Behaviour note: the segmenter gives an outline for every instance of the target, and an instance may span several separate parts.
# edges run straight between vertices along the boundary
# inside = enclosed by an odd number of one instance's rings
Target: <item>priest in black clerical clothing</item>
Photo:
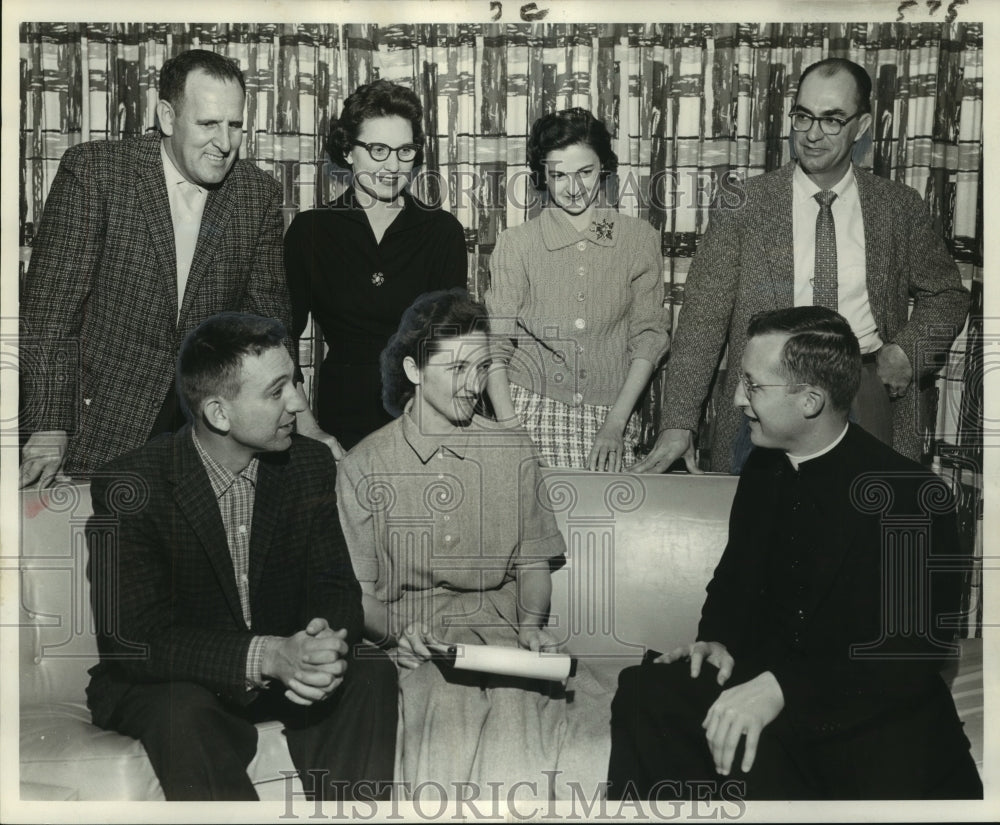
[[[761,313],[752,319],[734,400],[748,418],[754,449],[743,470],[731,512],[728,544],[708,588],[696,641],[651,662],[623,670],[613,707],[609,787],[610,798],[688,799],[707,792],[753,799],[851,799],[982,798],[983,787],[940,668],[959,652],[954,637],[965,563],[959,546],[952,495],[940,478],[877,440],[848,419],[862,369],[858,343],[847,322],[833,310],[811,305]]]

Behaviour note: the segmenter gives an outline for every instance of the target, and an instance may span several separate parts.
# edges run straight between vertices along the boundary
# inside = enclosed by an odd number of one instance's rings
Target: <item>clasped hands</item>
[[[775,719],[784,707],[784,697],[780,686],[771,671],[766,671],[749,681],[723,691],[709,709],[702,723],[717,772],[724,776],[729,774],[740,738],[745,735],[746,740],[741,768],[743,772],[749,772],[755,760],[759,740],[762,730]],[[698,641],[690,645],[679,647],[662,657],[660,661],[671,662],[686,658],[690,659],[690,673],[692,678],[698,678],[704,660],[718,668],[717,683],[721,686],[730,678],[734,665],[734,660],[723,643]]]
[[[410,669],[415,669],[435,655],[441,655],[447,652],[448,645],[438,640],[427,623],[411,622],[397,637],[396,661],[400,666]],[[524,626],[518,629],[518,647],[534,651],[552,650],[557,647],[558,642],[546,629],[535,626]]]
[[[279,679],[286,687],[285,697],[294,703],[305,706],[322,701],[329,697],[342,682],[347,666],[345,658],[349,651],[346,639],[346,629],[332,630],[324,618],[313,618],[304,629],[288,637],[269,637],[265,645],[261,669],[262,677]]]

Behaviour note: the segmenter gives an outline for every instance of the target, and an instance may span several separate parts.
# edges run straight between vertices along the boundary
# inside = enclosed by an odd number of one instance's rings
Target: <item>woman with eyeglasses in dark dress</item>
[[[285,264],[293,311],[292,336],[297,339],[304,331],[310,313],[322,332],[328,351],[318,371],[318,422],[309,412],[299,416],[299,432],[328,442],[337,458],[368,434],[392,420],[382,407],[379,357],[405,310],[419,294],[433,290],[466,286],[468,261],[462,224],[451,214],[417,200],[408,190],[415,168],[421,163],[423,152],[422,106],[414,91],[382,79],[358,88],[346,99],[339,117],[332,123],[326,149],[334,164],[351,171],[351,185],[334,202],[297,214],[285,236]]]

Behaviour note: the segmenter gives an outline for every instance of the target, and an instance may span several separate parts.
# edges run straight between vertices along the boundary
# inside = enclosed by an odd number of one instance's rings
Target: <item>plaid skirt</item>
[[[612,406],[584,404],[572,406],[511,383],[510,392],[515,411],[547,465],[555,467],[586,468],[586,460],[598,432]],[[623,435],[623,467],[627,468],[636,461],[635,449],[640,437],[637,414],[631,415]]]

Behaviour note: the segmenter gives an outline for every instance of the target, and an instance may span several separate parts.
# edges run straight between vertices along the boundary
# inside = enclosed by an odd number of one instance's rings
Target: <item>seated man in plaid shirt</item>
[[[307,792],[323,799],[387,798],[392,777],[398,700],[395,669],[381,651],[359,644],[363,622],[360,588],[354,574],[337,515],[334,460],[325,445],[294,433],[296,415],[302,409],[281,323],[254,315],[230,313],[210,317],[186,337],[177,360],[177,389],[190,423],[108,463],[92,482],[94,515],[89,566],[101,661],[92,671],[87,700],[96,725],[138,738],[145,747],[167,799],[232,800],[258,799],[246,769],[257,750],[257,721],[283,720],[290,754]],[[113,541],[99,541],[96,525],[106,526],[113,522]]]

